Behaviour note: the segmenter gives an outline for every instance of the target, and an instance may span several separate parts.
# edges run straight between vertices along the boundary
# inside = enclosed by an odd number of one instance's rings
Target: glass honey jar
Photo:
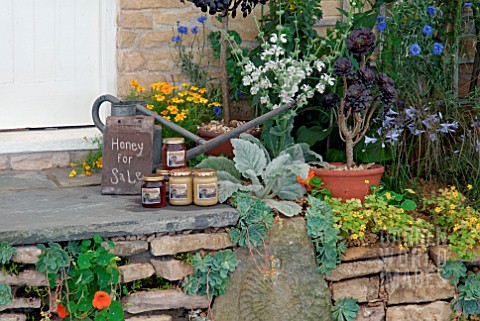
[[[188,205],[192,203],[193,193],[192,170],[188,169],[175,169],[170,171],[170,188],[169,203],[172,205]]]
[[[166,206],[166,194],[164,181],[164,177],[160,175],[156,174],[147,174],[142,177],[144,182],[141,188],[142,206],[148,208],[160,208]]]
[[[186,168],[186,151],[185,142],[184,138],[167,138],[163,140],[162,155],[162,169],[169,170],[179,168]]]
[[[166,198],[168,201],[169,197],[169,177],[170,179],[169,172],[171,171],[159,168],[157,170],[156,168],[156,173],[164,177],[164,182],[166,193]]]
[[[218,181],[215,169],[197,169],[193,171],[193,194],[194,204],[201,206],[210,206],[214,205],[218,203]]]

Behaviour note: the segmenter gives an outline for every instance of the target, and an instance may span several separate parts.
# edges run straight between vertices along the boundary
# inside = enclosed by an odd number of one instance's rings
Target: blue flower
[[[433,30],[433,28],[431,26],[427,25],[426,25],[422,28],[422,32],[428,37],[432,34]]]
[[[181,39],[182,38],[178,35],[177,35],[173,37],[172,38],[172,42],[179,42]]]
[[[472,3],[471,2],[467,2],[463,5],[466,7],[472,7]]]
[[[179,26],[178,28],[178,32],[181,34],[186,34],[184,35],[188,34],[188,28],[185,26]]]
[[[384,21],[380,22],[379,22],[377,26],[379,32],[383,32],[386,28],[387,27],[387,23]]]
[[[436,14],[438,10],[439,9],[434,6],[428,6],[426,10],[427,10],[427,12],[431,15],[436,15]]]
[[[433,46],[432,53],[433,51],[433,54],[439,55],[443,53],[444,47],[442,43],[435,42]]]
[[[216,107],[213,107],[213,112],[218,116],[220,116],[222,113],[222,108],[218,106],[214,106]]]
[[[417,43],[413,43],[415,44],[412,44],[409,48],[410,53],[414,56],[416,56],[420,54],[421,52],[421,48]]]
[[[201,31],[200,30],[198,26],[195,26],[191,28],[191,30],[192,34],[196,35],[197,34]]]
[[[205,16],[201,16],[197,18],[197,21],[200,23],[202,23],[206,21],[207,19],[207,17]]]
[[[383,16],[379,16],[376,18],[376,22],[379,23],[384,22],[385,21],[385,17]]]

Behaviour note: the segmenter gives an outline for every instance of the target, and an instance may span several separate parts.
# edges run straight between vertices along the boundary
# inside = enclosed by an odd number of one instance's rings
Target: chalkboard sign
[[[152,161],[153,143],[153,136],[154,118],[150,116],[133,116],[117,117],[111,116],[107,118],[104,134],[102,181],[102,194],[140,194],[143,174],[152,173],[153,165]]]

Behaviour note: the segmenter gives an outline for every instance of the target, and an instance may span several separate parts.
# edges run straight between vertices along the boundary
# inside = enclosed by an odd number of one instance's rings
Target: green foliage
[[[405,201],[399,197],[400,201],[394,201],[392,194],[383,194],[375,193],[366,196],[364,205],[359,199],[353,199],[343,202],[341,199],[325,197],[325,202],[332,208],[336,225],[341,232],[341,236],[362,240],[365,236],[365,231],[370,231],[374,233],[386,232],[391,239],[400,241],[400,247],[410,247],[419,245],[426,246],[426,242],[432,235],[433,226],[428,222],[419,218],[415,219],[409,212],[395,203],[401,202]],[[392,200],[393,204],[388,203]]]
[[[209,254],[203,257],[198,253],[193,257],[192,265],[194,272],[193,274],[186,277],[183,282],[183,288],[185,292],[190,295],[206,295],[210,299],[214,296],[224,294],[229,284],[229,277],[234,271],[239,262],[231,250],[227,250],[223,251],[219,251],[213,255]]]
[[[74,318],[84,318],[90,316],[96,320],[118,321],[123,320],[123,310],[120,303],[115,300],[119,286],[119,273],[116,262],[117,258],[102,245],[103,239],[97,235],[91,240],[75,241],[69,242],[65,249],[57,243],[49,243],[47,247],[41,244],[37,247],[43,251],[36,265],[38,271],[46,273],[49,280],[49,289],[53,287],[58,294],[59,301]],[[93,307],[92,301],[97,291],[103,291],[109,294],[113,300],[109,307],[99,310]],[[107,242],[109,247],[113,248],[113,242]]]
[[[89,176],[94,172],[102,171],[103,163],[103,135],[97,135],[92,138],[82,137],[89,144],[95,146],[95,149],[87,152],[87,155],[84,161],[78,161],[71,164],[72,170],[70,173],[70,177],[76,176],[79,172],[84,175]]]
[[[424,206],[433,217],[435,224],[445,233],[439,233],[440,239],[448,241],[450,249],[456,252],[461,259],[472,260],[478,253],[477,245],[480,245],[480,212],[468,205],[467,200],[463,194],[458,191],[455,186],[449,188],[439,189],[437,193],[428,196],[423,199]]]
[[[233,242],[242,247],[250,247],[250,245],[256,247],[261,246],[267,235],[266,234],[268,228],[272,225],[274,218],[272,209],[262,200],[252,198],[249,194],[243,193],[239,193],[234,196],[234,198],[231,205],[235,206],[240,217],[236,227],[232,227],[230,230],[230,236]]]
[[[307,233],[312,240],[316,248],[317,255],[316,260],[319,265],[318,272],[324,274],[329,274],[341,261],[341,254],[345,251],[346,247],[345,242],[340,242],[341,238],[338,231],[334,226],[333,213],[330,207],[324,202],[318,198],[310,197],[306,200],[310,203],[305,216],[306,220]]]
[[[467,274],[467,270],[464,264],[460,261],[456,261],[448,260],[443,267],[441,271],[441,274],[443,278],[448,279],[451,281],[452,285],[453,285],[457,286],[460,281],[460,280],[464,280]]]
[[[11,300],[12,302],[13,297],[10,286],[9,285],[0,283],[0,306],[10,304]]]
[[[351,298],[343,298],[345,299],[338,300],[332,308],[332,316],[335,321],[351,321],[357,318],[357,313],[360,309],[360,308],[355,299]]]
[[[198,167],[212,166],[216,169],[219,180],[219,201],[224,202],[237,191],[253,192],[255,197],[264,200],[271,207],[276,209],[286,216],[293,216],[299,214],[302,209],[297,203],[288,202],[304,195],[306,189],[297,182],[297,176],[307,177],[310,167],[305,161],[314,158],[321,161],[321,157],[310,151],[307,144],[295,144],[284,149],[277,158],[271,159],[266,148],[261,144],[259,140],[248,134],[242,134],[239,139],[231,139],[235,156],[233,161],[222,158],[210,158],[201,162]],[[251,184],[245,185],[239,176],[249,180]],[[274,197],[280,197],[279,201],[273,200]],[[218,161],[218,165],[214,164]]]
[[[0,265],[4,265],[9,262],[12,256],[16,254],[16,249],[9,243],[5,241],[3,241],[0,245]]]
[[[460,311],[464,316],[468,317],[471,315],[476,315],[480,314],[480,274],[476,274],[470,273],[463,284],[458,287],[458,300],[454,304],[454,311]]]

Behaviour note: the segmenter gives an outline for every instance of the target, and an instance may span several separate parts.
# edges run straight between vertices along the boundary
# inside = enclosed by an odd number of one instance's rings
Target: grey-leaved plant
[[[234,155],[233,161],[223,157],[211,157],[202,161],[197,167],[204,168],[216,168],[219,181],[219,201],[224,202],[236,192],[241,191],[251,192],[254,197],[264,200],[270,207],[274,208],[286,216],[294,216],[302,212],[302,207],[296,203],[292,201],[304,195],[307,190],[297,182],[298,175],[304,179],[308,176],[310,166],[307,162],[319,164],[323,162],[321,156],[311,151],[307,144],[294,144],[284,149],[277,157],[272,159],[269,153],[259,140],[248,134],[242,134],[239,139],[231,139]]]

